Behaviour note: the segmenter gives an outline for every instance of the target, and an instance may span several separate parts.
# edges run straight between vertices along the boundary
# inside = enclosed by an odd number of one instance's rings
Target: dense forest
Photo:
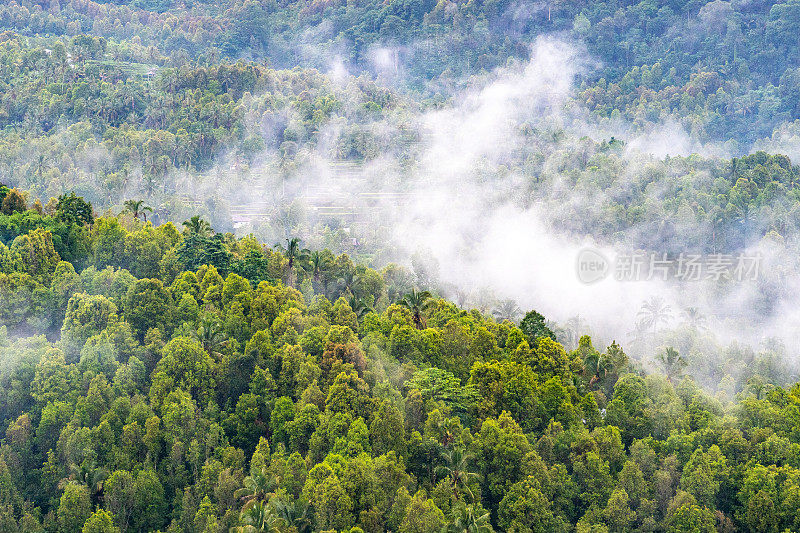
[[[800,0],[601,0],[363,0],[12,0],[0,2],[0,533],[163,533],[716,532],[800,532],[800,317],[795,308],[800,289]],[[552,240],[571,254],[580,242],[598,252],[759,256],[765,269],[750,283],[620,283],[617,294],[580,292],[571,270],[563,275]]]
[[[687,356],[670,346],[658,354],[662,372],[649,373],[617,343],[598,348],[584,335],[573,349],[566,350],[544,316],[501,303],[490,314],[467,310],[418,287],[418,275],[396,264],[377,271],[325,250],[308,250],[295,238],[280,247],[264,247],[256,239],[217,233],[200,217],[153,227],[135,201],[121,216],[98,216],[83,198],[69,194],[29,209],[23,192],[4,187],[0,222],[7,228],[13,218],[24,229],[0,247],[0,395],[0,530],[9,532],[220,531],[618,531],[787,531],[800,529],[796,512],[800,495],[800,387],[774,385],[786,374],[774,353],[731,353],[716,394],[703,389],[687,374]],[[684,326],[702,330],[700,319]]]

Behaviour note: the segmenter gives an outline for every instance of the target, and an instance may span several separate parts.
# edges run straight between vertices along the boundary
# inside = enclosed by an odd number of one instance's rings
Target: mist
[[[667,340],[695,349],[681,317],[691,307],[707,318],[707,336],[720,340],[716,350],[733,341],[758,349],[767,339],[778,338],[791,354],[800,347],[797,312],[792,311],[800,286],[795,270],[785,271],[787,253],[759,240],[744,242],[736,253],[763,258],[757,280],[679,281],[644,275],[635,281],[615,280],[613,258],[638,251],[677,254],[708,247],[696,222],[686,221],[676,237],[648,224],[630,224],[611,239],[591,227],[604,203],[621,201],[643,183],[654,202],[668,197],[675,185],[669,175],[641,181],[666,159],[698,155],[713,160],[730,157],[734,152],[728,145],[696,141],[678,122],[668,120],[643,132],[622,121],[593,118],[575,99],[576,81],[599,66],[581,44],[548,35],[537,39],[531,46],[530,58],[469,81],[443,105],[433,108],[411,104],[355,126],[335,117],[321,129],[315,143],[299,146],[289,165],[283,152],[272,148],[259,155],[246,183],[233,178],[222,163],[204,178],[203,193],[213,186],[219,196],[238,198],[239,210],[266,211],[270,216],[238,225],[238,233],[253,232],[267,244],[300,235],[310,245],[358,255],[360,249],[369,249],[371,265],[378,268],[392,261],[413,268],[412,257],[423,257],[435,272],[426,280],[436,292],[490,312],[486,300],[513,299],[524,310],[535,309],[557,324],[573,323],[573,337],[565,342],[571,348],[579,334],[592,334],[597,347],[616,341],[648,362]],[[585,168],[601,153],[600,145],[614,138],[626,140],[624,147],[610,151],[621,164],[606,187],[576,187],[569,162],[581,157]],[[670,320],[662,326],[665,332],[642,344],[634,340],[642,302],[656,297],[670,308]],[[345,107],[342,114],[363,104],[352,87],[362,81],[351,76],[340,56],[332,58],[328,75]],[[609,259],[608,274],[592,284],[580,281],[576,267],[577,257],[588,248]],[[341,139],[365,134],[374,140],[369,157],[357,162],[342,156]],[[395,49],[375,48],[371,56],[383,79],[402,76]],[[682,178],[697,187],[711,187],[707,173],[701,171]],[[294,119],[289,111],[265,127],[277,129]],[[700,235],[695,243],[683,242],[680,235]]]

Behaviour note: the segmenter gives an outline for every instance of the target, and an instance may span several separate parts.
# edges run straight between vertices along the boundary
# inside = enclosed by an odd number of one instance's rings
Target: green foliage
[[[425,370],[416,372],[410,380],[406,382],[406,387],[418,390],[424,400],[440,401],[449,407],[460,413],[467,413],[471,411],[479,400],[479,395],[472,384],[463,385],[452,373],[434,367]]]
[[[68,483],[65,488],[60,500],[57,512],[58,522],[60,530],[66,533],[79,533],[82,531],[84,524],[91,515],[91,504],[88,490],[85,486],[74,483]]]
[[[341,255],[334,263],[360,277],[326,289],[323,272],[295,265],[291,279],[303,292],[272,279],[290,279],[289,259],[246,238],[220,237],[217,243],[233,261],[228,270],[210,265],[151,270],[198,233],[181,234],[170,224],[129,229],[117,218],[97,218],[91,228],[87,251],[74,262],[55,259],[42,226],[33,226],[14,237],[18,247],[35,245],[49,261],[7,260],[0,278],[3,314],[13,328],[34,327],[46,335],[24,337],[0,328],[0,526],[11,529],[73,531],[309,531],[319,530],[380,531],[627,531],[631,530],[712,531],[717,525],[751,531],[798,530],[796,511],[800,498],[798,387],[784,388],[764,378],[729,379],[735,393],[723,404],[682,374],[684,356],[669,348],[660,354],[666,376],[645,373],[617,342],[600,352],[587,334],[577,339],[571,352],[553,338],[540,315],[529,313],[521,328],[420,293],[406,297],[404,305],[390,305],[383,291],[396,279],[392,268],[376,275]],[[357,314],[344,294],[375,297],[372,311]],[[146,262],[120,256],[126,249],[155,251]],[[293,261],[305,261],[297,243]],[[244,249],[251,266],[240,268]],[[44,313],[52,322],[35,321]]]
[[[81,225],[88,225],[92,223],[94,219],[92,206],[81,197],[77,196],[73,192],[68,195],[63,195],[59,197],[55,210],[55,218],[60,221],[70,224]]]
[[[114,523],[112,515],[106,511],[99,509],[88,518],[84,524],[81,533],[119,533],[120,530]]]
[[[532,310],[526,314],[520,323],[520,328],[527,337],[528,341],[531,346],[536,346],[538,338],[546,337],[556,341],[556,336],[546,325],[544,316],[534,310]]]

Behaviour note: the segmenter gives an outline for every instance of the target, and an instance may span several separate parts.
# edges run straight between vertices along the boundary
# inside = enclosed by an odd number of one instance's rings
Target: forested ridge
[[[0,221],[23,217],[30,224],[0,249],[0,409],[0,530],[34,532],[159,531],[402,531],[783,531],[798,530],[800,386],[776,386],[787,372],[769,377],[777,356],[733,353],[719,391],[711,395],[686,374],[687,357],[668,346],[658,356],[662,372],[648,372],[617,343],[597,348],[587,335],[568,351],[542,315],[499,303],[492,313],[464,309],[418,286],[418,275],[394,264],[377,271],[325,250],[306,250],[296,238],[279,247],[266,247],[252,238],[217,233],[199,216],[181,226],[144,223],[148,210],[135,201],[120,216],[97,216],[85,200],[72,194],[29,208],[23,192],[4,187]],[[686,327],[703,330],[699,319]]]
[[[12,0],[0,2],[0,533],[169,533],[710,532],[800,532],[800,375],[796,305],[800,267],[800,1],[551,0]],[[658,258],[758,256],[764,270],[746,284],[724,277],[712,283],[656,285],[649,279],[594,293],[560,269],[580,242],[595,254],[642,253]]]
[[[586,74],[580,97],[600,116],[618,115],[641,127],[671,117],[700,139],[737,140],[745,147],[760,138],[769,137],[782,122],[798,120],[798,58],[794,27],[800,19],[800,4],[794,1],[640,1],[461,2],[422,0],[371,1],[354,3],[336,1],[316,2],[228,0],[222,2],[159,0],[94,1],[90,0],[15,0],[0,7],[0,28],[30,36],[46,36],[67,40],[87,33],[115,44],[110,55],[125,61],[181,65],[198,60],[214,63],[224,58],[266,61],[280,69],[304,65],[326,70],[336,56],[357,72],[379,72],[435,94],[461,83],[464,76],[491,70],[508,62],[528,58],[530,42],[538,35],[560,33],[582,42],[601,65]]]

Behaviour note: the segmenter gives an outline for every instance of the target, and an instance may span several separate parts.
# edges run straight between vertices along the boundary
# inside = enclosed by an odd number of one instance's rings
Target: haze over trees
[[[769,374],[775,356],[765,352],[738,370],[741,353],[720,364],[726,375],[712,395],[685,372],[705,364],[669,346],[658,357],[664,373],[648,372],[616,342],[604,349],[584,335],[573,350],[561,346],[542,315],[531,310],[518,324],[512,304],[499,302],[496,315],[463,309],[426,290],[396,284],[415,275],[394,264],[377,271],[325,250],[304,251],[296,238],[280,249],[213,231],[203,219],[188,220],[183,233],[170,223],[156,227],[134,217],[95,216],[80,196],[60,198],[53,216],[30,210],[0,215],[2,226],[21,215],[34,223],[0,248],[0,342],[1,484],[0,521],[4,531],[296,531],[583,530],[592,529],[693,531],[735,527],[743,531],[786,530],[798,527],[793,495],[800,490],[800,466],[796,461],[799,385],[780,386],[786,373]],[[666,314],[662,301],[647,301],[642,312],[650,336]]]
[[[544,2],[179,0],[11,0],[0,4],[0,533],[451,532],[800,532],[800,392],[796,348],[765,329],[771,319],[792,334],[800,247],[800,70],[798,1],[552,1]],[[441,248],[468,250],[458,258],[494,267],[508,287],[515,251],[512,214],[534,207],[557,242],[585,240],[617,249],[713,255],[764,251],[769,269],[744,291],[726,277],[708,291],[722,310],[650,296],[637,303],[627,337],[612,338],[585,318],[613,314],[613,302],[598,299],[567,320],[528,303],[543,296],[520,288],[499,297],[484,287],[463,287],[435,250],[409,250],[398,236],[412,227],[431,234]],[[555,272],[539,285],[566,301]],[[745,343],[736,336],[745,322],[761,342]],[[431,219],[457,219],[446,231],[425,225]],[[511,217],[499,232],[489,224],[494,213]],[[451,153],[469,155],[470,165],[456,165]],[[441,196],[432,209],[418,197]],[[482,250],[484,232],[497,242]],[[533,260],[549,261],[543,247]]]

